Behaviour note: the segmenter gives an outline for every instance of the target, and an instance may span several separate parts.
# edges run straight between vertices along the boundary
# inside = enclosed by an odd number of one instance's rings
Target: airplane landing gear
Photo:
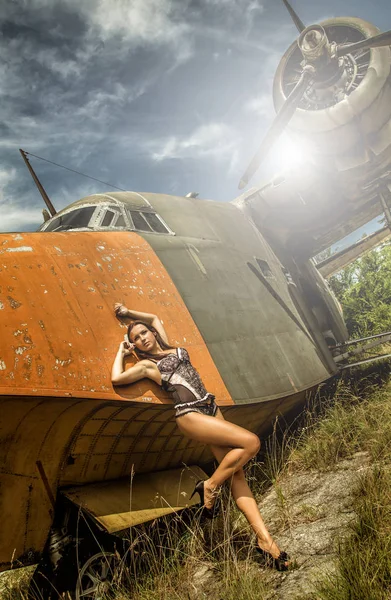
[[[107,597],[110,589],[114,584],[115,587],[115,582],[120,580],[121,574],[121,558],[119,553],[101,551],[88,558],[80,570],[75,591],[75,600],[102,600]]]

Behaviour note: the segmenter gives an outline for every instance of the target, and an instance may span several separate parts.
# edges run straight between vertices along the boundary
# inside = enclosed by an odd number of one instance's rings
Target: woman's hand
[[[126,341],[122,341],[119,346],[118,353],[121,353],[123,357],[129,356],[134,350],[136,346]]]
[[[116,316],[121,317],[125,317],[129,316],[129,312],[128,308],[124,305],[120,303],[115,303],[114,308]]]
[[[130,354],[134,350],[135,345],[125,340],[120,343],[119,348],[113,363],[111,374],[111,380],[114,385],[128,385],[146,377],[150,376],[150,369],[148,370],[147,365],[148,361],[139,361],[133,366],[129,367],[124,364],[125,363],[124,358]],[[157,371],[158,376],[160,382],[160,375]],[[154,364],[153,369],[157,370]],[[155,376],[154,381],[156,381],[156,373]]]
[[[160,335],[165,343],[169,344],[168,338],[162,323],[158,317],[154,314],[150,313],[146,313],[127,308],[126,306],[121,303],[115,303],[114,308],[116,316],[120,318],[129,318],[135,321],[139,320],[145,323],[154,327]]]

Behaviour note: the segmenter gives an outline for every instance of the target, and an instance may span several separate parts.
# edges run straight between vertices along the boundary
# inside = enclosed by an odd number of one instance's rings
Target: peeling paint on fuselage
[[[19,346],[15,349],[15,353],[21,355],[27,350],[29,349],[28,347],[24,346]]]
[[[12,248],[8,248],[7,247],[6,252],[32,252],[33,250],[33,248],[32,247],[22,246],[20,247]]]
[[[22,306],[22,304],[10,296],[7,296],[7,300],[8,300],[10,305],[12,309],[16,309]]]

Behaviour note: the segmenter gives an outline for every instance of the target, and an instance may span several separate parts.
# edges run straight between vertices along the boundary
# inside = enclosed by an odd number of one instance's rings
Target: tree
[[[350,335],[356,337],[364,337],[391,330],[391,245],[384,245],[369,252],[349,265],[337,274],[330,278],[329,283],[342,305],[346,324]]]

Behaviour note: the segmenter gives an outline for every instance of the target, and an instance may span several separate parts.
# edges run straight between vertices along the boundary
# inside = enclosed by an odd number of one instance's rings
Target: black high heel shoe
[[[281,551],[278,557],[274,558],[270,553],[262,549],[258,546],[255,546],[256,550],[262,557],[264,561],[264,565],[270,568],[274,568],[279,571],[285,571],[289,570],[290,565],[285,564],[290,561],[290,557],[285,551]]]
[[[216,499],[214,504],[212,508],[207,508],[205,505],[204,498],[205,494],[204,487],[204,480],[199,480],[196,484],[193,492],[189,499],[192,499],[196,492],[200,497],[200,503],[203,508],[202,511],[202,515],[209,519],[213,519],[217,517],[220,511],[220,504],[219,499]]]

